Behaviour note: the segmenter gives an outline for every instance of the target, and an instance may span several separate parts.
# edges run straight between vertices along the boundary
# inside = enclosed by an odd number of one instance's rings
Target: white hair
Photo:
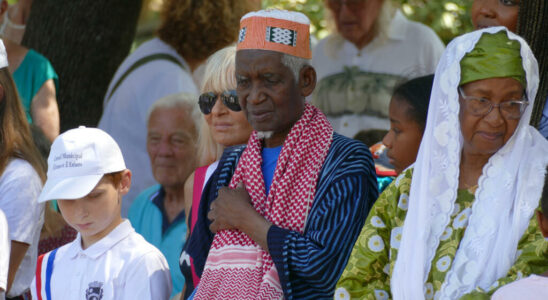
[[[275,131],[257,131],[257,138],[260,140],[270,139],[272,136],[274,132]]]
[[[284,53],[282,53],[281,63],[290,69],[294,76],[295,82],[298,83],[300,71],[306,66],[310,66],[310,60],[308,59],[303,58]]]
[[[371,42],[371,46],[376,47],[381,46],[388,40],[391,23],[398,8],[389,0],[384,0],[373,29],[375,32],[375,37]],[[343,36],[337,31],[335,23],[335,18],[332,11],[328,8],[327,21],[328,27],[332,33],[327,37],[326,48],[326,55],[332,58],[336,58],[339,51],[342,47],[345,40]]]
[[[191,118],[196,129],[198,133],[198,129],[200,124],[201,113],[199,109],[198,102],[198,97],[196,95],[188,93],[177,93],[159,99],[152,104],[148,111],[146,120],[148,125],[151,113],[158,109],[181,108],[185,110]]]

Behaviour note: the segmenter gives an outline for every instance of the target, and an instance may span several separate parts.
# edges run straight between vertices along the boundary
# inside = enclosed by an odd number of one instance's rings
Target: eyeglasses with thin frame
[[[211,92],[204,93],[200,95],[198,101],[201,112],[206,115],[210,114],[219,96],[220,97],[224,105],[231,110],[236,112],[241,111],[241,107],[240,107],[237,94],[235,90],[229,90],[219,94]]]
[[[355,10],[361,7],[366,1],[367,0],[328,0],[328,5],[332,10],[337,11],[341,8],[343,4],[346,4],[347,8],[351,10]]]
[[[525,94],[521,99],[511,100],[504,101],[498,104],[494,104],[493,102],[488,99],[480,97],[468,96],[466,95],[461,87],[459,87],[458,90],[461,97],[464,101],[466,110],[475,116],[484,116],[490,113],[494,107],[498,107],[502,116],[507,119],[520,119],[529,103],[528,102]]]

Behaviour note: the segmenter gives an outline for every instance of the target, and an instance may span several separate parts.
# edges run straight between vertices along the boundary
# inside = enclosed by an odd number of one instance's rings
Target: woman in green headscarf
[[[436,71],[425,132],[415,164],[403,172],[385,191],[376,202],[357,241],[335,292],[335,299],[365,298],[370,299],[455,299],[471,297],[486,298],[498,287],[525,275],[542,271],[548,263],[544,240],[537,228],[533,215],[540,198],[545,168],[548,163],[548,142],[529,123],[538,83],[538,67],[531,50],[523,40],[502,27],[494,27],[470,33],[455,39],[447,48]]]

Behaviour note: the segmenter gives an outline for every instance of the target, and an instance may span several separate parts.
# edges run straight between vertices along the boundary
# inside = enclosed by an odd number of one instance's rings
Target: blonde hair
[[[203,80],[201,88],[201,93],[209,92],[220,93],[226,90],[231,90],[236,88],[235,69],[235,64],[236,46],[232,45],[224,48],[213,54],[207,61],[205,68]],[[200,128],[198,138],[198,159],[200,166],[209,165],[220,158],[225,147],[217,142],[213,139],[212,133],[203,115],[200,121]]]
[[[30,127],[26,119],[16,87],[12,77],[7,67],[0,69],[0,84],[4,91],[3,99],[0,100],[0,175],[4,172],[6,167],[11,159],[15,158],[19,158],[28,162],[37,173],[43,182],[45,182],[47,167],[38,150],[32,138]]]
[[[375,47],[382,46],[388,39],[392,20],[398,8],[393,4],[391,0],[384,0],[383,4],[373,28],[376,37],[371,41],[371,45]],[[342,47],[345,40],[343,36],[337,31],[335,24],[333,13],[331,10],[327,9],[328,12],[326,16],[327,23],[331,33],[327,38],[326,43],[326,54],[332,58],[336,58],[339,51]]]

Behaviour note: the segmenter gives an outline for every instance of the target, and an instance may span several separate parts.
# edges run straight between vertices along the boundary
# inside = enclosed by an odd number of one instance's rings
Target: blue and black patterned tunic
[[[272,225],[267,236],[269,250],[277,269],[286,299],[332,299],[335,285],[341,274],[356,240],[372,206],[378,196],[378,192],[374,166],[369,149],[362,143],[347,138],[335,133],[330,148],[319,175],[315,197],[303,234]],[[209,229],[210,222],[207,218],[210,204],[216,199],[219,188],[229,184],[245,146],[237,146],[226,149],[216,170],[204,189],[195,227],[185,246],[181,259],[181,269],[186,279],[186,297],[194,290],[189,262],[191,258],[197,274],[201,276],[214,235]]]

